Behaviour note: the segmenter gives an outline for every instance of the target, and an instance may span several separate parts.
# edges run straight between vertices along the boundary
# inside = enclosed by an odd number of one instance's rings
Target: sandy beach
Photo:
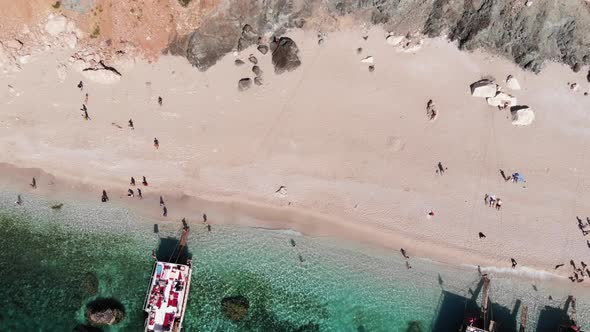
[[[575,219],[590,216],[588,181],[587,131],[588,84],[582,72],[574,73],[565,65],[551,64],[539,75],[523,71],[507,60],[480,52],[465,53],[443,39],[427,39],[416,52],[401,52],[385,42],[386,32],[374,27],[364,41],[360,28],[329,33],[320,47],[313,31],[292,30],[287,33],[299,46],[302,64],[296,71],[275,75],[269,55],[263,56],[253,47],[226,57],[206,72],[200,72],[181,57],[163,56],[156,62],[134,61],[114,65],[123,73],[120,81],[113,84],[93,83],[71,68],[61,84],[54,68],[70,54],[63,50],[51,50],[30,59],[20,72],[2,76],[0,160],[3,185],[52,197],[99,200],[102,188],[110,194],[110,204],[126,204],[146,216],[175,226],[182,217],[198,221],[205,212],[214,229],[216,224],[234,224],[295,230],[315,237],[334,237],[396,250],[403,246],[410,254],[449,263],[509,267],[512,257],[522,266],[552,272],[556,264],[585,260],[589,249]],[[535,111],[536,119],[530,127],[512,126],[509,111],[487,106],[485,99],[470,97],[469,85],[483,77],[494,77],[501,86],[508,74],[518,78],[523,90],[509,92]],[[256,55],[264,75],[264,85],[238,92],[237,80],[253,76],[250,65],[234,66],[236,57],[245,61],[251,53]],[[131,175],[139,183],[145,174],[149,183],[142,200],[125,196]],[[483,204],[486,192],[501,197],[504,203],[500,212]],[[499,170],[524,174],[527,182],[516,184],[502,180]],[[428,121],[425,108],[429,98],[435,101],[439,114],[435,121]],[[88,109],[90,122],[79,116],[85,92],[89,94]],[[164,219],[157,200],[163,194],[170,212]],[[374,56],[374,73],[360,59]],[[442,176],[435,171],[439,161],[449,168]],[[33,175],[39,184],[36,191],[27,185]],[[151,143],[156,136],[161,146],[156,150]],[[576,82],[581,89],[572,91],[568,84]],[[127,120],[133,119],[135,130],[127,128]],[[567,277],[569,270],[563,269],[554,272]],[[75,86],[83,79],[84,91]],[[157,96],[163,97],[163,106],[157,104]],[[478,232],[485,233],[486,239],[478,239]],[[275,192],[283,185],[285,194]],[[436,215],[427,219],[430,209]]]

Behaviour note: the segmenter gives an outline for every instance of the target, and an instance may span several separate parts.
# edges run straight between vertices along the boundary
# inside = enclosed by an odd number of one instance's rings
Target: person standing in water
[[[107,202],[109,200],[108,196],[105,189],[104,191],[103,189],[102,194],[101,201],[103,202]]]
[[[135,186],[136,185],[134,177],[131,177],[130,181],[130,185]]]

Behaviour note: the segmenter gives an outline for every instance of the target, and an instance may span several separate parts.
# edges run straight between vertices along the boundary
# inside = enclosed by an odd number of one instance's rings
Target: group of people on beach
[[[484,197],[484,202],[487,206],[497,208],[495,209],[500,210],[502,205],[502,200],[498,197],[497,197],[493,194],[488,194],[486,193]]]

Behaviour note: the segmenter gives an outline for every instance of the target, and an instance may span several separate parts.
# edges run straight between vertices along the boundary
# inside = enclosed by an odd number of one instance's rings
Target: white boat
[[[181,331],[189,293],[191,274],[191,265],[190,261],[185,265],[160,261],[156,261],[148,292],[145,299],[144,309],[148,314],[145,323],[144,332],[177,332]]]

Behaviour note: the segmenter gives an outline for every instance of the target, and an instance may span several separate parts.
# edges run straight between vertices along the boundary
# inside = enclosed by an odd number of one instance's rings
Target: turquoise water
[[[353,246],[326,239],[311,239],[294,233],[227,226],[214,226],[211,234],[199,223],[193,223],[189,245],[195,267],[192,278],[191,292],[184,325],[187,331],[447,331],[462,314],[464,305],[454,300],[476,289],[479,279],[476,268],[454,267],[418,259],[411,259],[413,269],[407,270],[398,252],[386,252]],[[12,193],[0,198],[0,220],[2,283],[0,290],[0,331],[72,331],[76,326],[85,324],[84,309],[87,303],[98,297],[114,297],[125,306],[126,316],[122,322],[102,331],[142,331],[144,317],[142,306],[153,263],[149,253],[158,246],[158,236],[177,235],[181,225],[168,232],[153,233],[153,222],[139,219],[127,210],[109,205],[76,204],[66,203],[60,212],[51,209],[52,202],[24,196],[25,206],[15,207]],[[577,285],[551,283],[534,274],[517,277],[509,274],[493,273],[491,297],[495,304],[492,312],[501,325],[501,331],[515,331],[520,316],[517,309],[524,303],[529,307],[529,331],[554,331],[551,322],[537,324],[537,319],[552,315],[546,307],[562,307],[568,294],[575,293],[578,298],[578,313],[580,321],[587,324],[590,317],[590,293]],[[240,322],[229,321],[222,312],[221,301],[225,296],[245,296],[251,304],[247,316]],[[296,247],[291,246],[290,239],[295,239]]]

